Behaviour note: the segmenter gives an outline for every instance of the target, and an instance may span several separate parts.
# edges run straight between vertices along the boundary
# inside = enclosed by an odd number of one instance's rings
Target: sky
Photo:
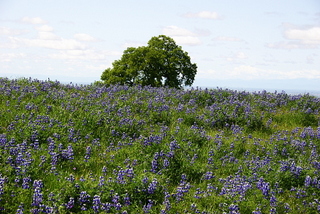
[[[229,88],[245,89],[249,88],[277,90],[320,91],[320,0],[312,0],[169,0],[154,1],[150,0],[89,0],[0,0],[0,76],[14,79],[23,77],[44,80],[57,80],[63,83],[91,83],[99,80],[103,71],[112,66],[112,62],[121,58],[123,51],[129,47],[145,46],[152,37],[162,35],[170,36],[191,58],[191,62],[197,64],[198,68],[193,87]]]

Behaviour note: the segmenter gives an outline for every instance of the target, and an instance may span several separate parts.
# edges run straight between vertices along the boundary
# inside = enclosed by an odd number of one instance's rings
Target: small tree
[[[194,80],[197,70],[196,64],[192,64],[187,52],[183,51],[181,47],[177,45],[173,39],[163,35],[151,38],[148,43],[148,46],[137,47],[137,48],[130,47],[125,50],[120,60],[117,60],[112,63],[113,68],[108,68],[102,73],[101,80],[103,80],[105,84],[109,85],[114,84],[124,84],[131,85],[135,84],[157,86],[155,87],[166,86],[180,88],[184,85],[187,86],[191,86]]]

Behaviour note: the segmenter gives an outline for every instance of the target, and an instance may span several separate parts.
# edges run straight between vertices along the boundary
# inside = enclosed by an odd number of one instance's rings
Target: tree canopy
[[[161,35],[157,37],[153,37],[148,41],[148,45],[135,48],[131,47],[127,48],[123,53],[121,59],[117,60],[112,63],[113,68],[108,68],[102,73],[101,78],[107,85],[117,84],[136,85],[134,84],[155,86],[157,87],[166,86],[180,88],[183,86],[191,86],[194,80],[197,70],[196,64],[191,63],[191,60],[187,52],[183,51],[181,47],[177,45],[173,39],[164,35]]]

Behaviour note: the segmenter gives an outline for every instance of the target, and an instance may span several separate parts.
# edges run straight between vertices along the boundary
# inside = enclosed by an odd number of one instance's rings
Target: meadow
[[[86,85],[62,84],[57,81],[42,81],[34,79],[14,79],[0,78],[0,213],[179,213],[254,213],[320,213],[320,114],[320,99],[309,94],[289,95],[284,92],[248,92],[216,88],[211,90],[195,88],[184,90],[135,86],[130,87],[117,85],[107,87],[97,84]]]

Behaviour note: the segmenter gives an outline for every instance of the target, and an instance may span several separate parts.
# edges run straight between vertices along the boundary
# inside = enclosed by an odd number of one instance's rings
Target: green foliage
[[[167,87],[129,86],[116,85],[108,87],[98,82],[91,85],[79,86],[70,84],[64,85],[57,82],[26,79],[11,80],[0,77],[0,213],[17,213],[20,208],[26,213],[52,213],[228,213],[236,210],[240,213],[250,213],[257,211],[269,214],[274,207],[280,213],[317,213],[320,177],[319,146],[320,141],[319,114],[319,98],[303,95],[292,96],[284,94],[256,93],[239,92],[221,89],[205,90],[198,89],[182,90]],[[41,181],[43,186],[36,189],[36,181]],[[40,196],[42,201],[37,206],[35,198]]]
[[[156,87],[165,86],[179,88],[192,85],[197,72],[197,68],[196,64],[192,64],[187,52],[183,51],[181,47],[177,45],[172,38],[162,35],[156,37],[152,37],[147,46],[144,46],[136,48],[130,47],[125,50],[120,60],[113,61],[113,68],[108,68],[102,73],[101,80],[103,80],[105,84],[110,85],[114,84],[141,85],[145,86],[148,85]]]

